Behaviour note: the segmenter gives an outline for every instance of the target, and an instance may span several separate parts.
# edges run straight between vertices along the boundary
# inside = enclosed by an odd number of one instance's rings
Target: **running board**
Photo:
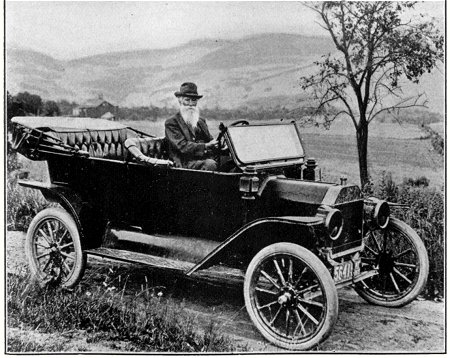
[[[195,263],[177,260],[135,252],[124,250],[100,247],[100,248],[85,250],[87,254],[131,263],[142,264],[152,267],[171,271],[180,274],[186,275],[195,265]],[[244,274],[241,270],[220,266],[212,266],[212,267],[194,272],[193,274],[189,275],[191,278],[213,282],[217,282],[226,283],[232,285],[242,285],[244,280]]]

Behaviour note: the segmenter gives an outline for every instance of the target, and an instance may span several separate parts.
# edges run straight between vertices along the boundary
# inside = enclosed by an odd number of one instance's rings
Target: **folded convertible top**
[[[98,118],[68,117],[14,117],[11,122],[33,129],[39,129],[44,131],[65,132],[85,131],[104,130],[109,130],[124,129],[128,127],[120,123]]]

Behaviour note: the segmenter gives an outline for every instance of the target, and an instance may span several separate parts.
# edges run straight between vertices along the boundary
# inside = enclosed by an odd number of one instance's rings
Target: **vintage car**
[[[301,138],[301,128],[295,123],[249,124],[244,121],[220,128],[220,158],[227,154],[234,164],[226,170],[211,172],[172,167],[147,165],[135,162],[123,143],[129,137],[148,137],[140,149],[145,155],[156,158],[167,158],[166,138],[154,137],[118,123],[99,119],[50,117],[15,117],[14,122],[13,148],[31,160],[47,160],[50,180],[46,182],[20,180],[21,185],[39,190],[50,201],[59,203],[61,207],[50,207],[37,214],[29,228],[26,240],[26,252],[31,270],[41,282],[51,281],[66,287],[74,287],[82,277],[89,254],[162,268],[200,279],[213,278],[242,285],[247,311],[253,323],[267,340],[280,347],[293,350],[308,350],[320,343],[329,335],[338,317],[338,288],[351,285],[362,298],[373,304],[391,307],[400,307],[409,303],[417,297],[425,285],[428,274],[428,257],[423,242],[409,226],[390,215],[390,203],[374,198],[364,198],[358,186],[347,184],[344,179],[338,184],[318,181],[315,160],[306,160]],[[214,243],[212,251],[196,262],[181,261],[167,256],[158,256],[152,248],[152,242],[163,237],[178,240],[192,240],[200,238]],[[141,230],[145,239],[137,243],[104,235],[107,227]]]

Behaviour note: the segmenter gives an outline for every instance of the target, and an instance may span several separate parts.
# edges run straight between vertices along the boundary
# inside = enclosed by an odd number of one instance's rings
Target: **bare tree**
[[[324,124],[329,126],[332,121],[340,116],[350,116],[355,128],[359,161],[361,185],[364,186],[369,180],[367,161],[367,149],[370,123],[383,112],[395,113],[401,109],[417,106],[425,106],[426,102],[423,95],[404,97],[402,90],[402,76],[417,84],[424,72],[430,72],[444,56],[443,45],[445,41],[432,20],[413,20],[410,15],[415,6],[414,2],[357,1],[359,2],[323,2],[309,6],[319,15],[323,28],[328,31],[337,49],[336,55],[328,54],[316,63],[318,70],[314,75],[301,78],[302,89],[311,89],[317,103],[316,110],[310,120],[317,122],[320,117]]]

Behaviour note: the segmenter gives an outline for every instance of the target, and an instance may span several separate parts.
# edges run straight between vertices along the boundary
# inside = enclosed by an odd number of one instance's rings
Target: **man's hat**
[[[202,95],[198,95],[197,91],[197,87],[194,83],[186,82],[181,85],[180,90],[174,93],[176,97],[178,97],[182,96],[196,98],[198,99],[203,97]]]

